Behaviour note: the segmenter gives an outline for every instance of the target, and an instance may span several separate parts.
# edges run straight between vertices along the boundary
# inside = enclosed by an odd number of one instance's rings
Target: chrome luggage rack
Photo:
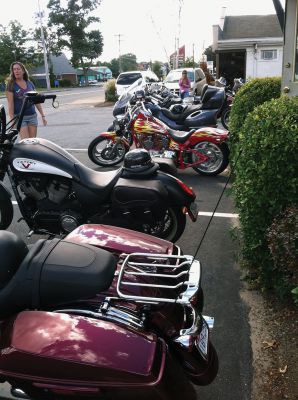
[[[119,297],[124,299],[147,303],[157,303],[161,302],[172,303],[179,303],[183,305],[189,305],[189,301],[197,291],[200,286],[201,272],[201,266],[199,261],[188,255],[170,255],[150,253],[133,253],[129,254],[121,254],[124,259],[119,272],[117,287],[117,292]],[[154,289],[161,289],[165,293],[165,297],[159,297],[153,293],[158,291],[160,296],[160,290]],[[135,294],[136,291],[147,292],[148,296],[144,294]]]

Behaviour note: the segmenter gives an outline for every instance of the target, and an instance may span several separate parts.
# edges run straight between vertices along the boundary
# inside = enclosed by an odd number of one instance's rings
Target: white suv
[[[159,80],[156,74],[150,70],[146,70],[144,71],[129,71],[120,73],[118,77],[117,78],[115,86],[117,95],[119,96],[133,83],[140,78],[144,79],[145,83],[152,83],[159,82]]]
[[[179,81],[182,75],[182,71],[186,69],[188,77],[191,83],[191,90],[190,94],[193,95],[200,96],[203,86],[207,83],[206,78],[204,71],[200,68],[178,68],[180,69],[171,70],[166,77],[164,82],[165,86],[169,89],[174,93],[179,95]]]

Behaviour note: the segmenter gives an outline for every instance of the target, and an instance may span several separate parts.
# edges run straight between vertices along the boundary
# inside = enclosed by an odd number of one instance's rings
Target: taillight
[[[180,180],[176,178],[178,183],[183,190],[191,196],[195,198],[196,196],[192,188],[190,187]]]

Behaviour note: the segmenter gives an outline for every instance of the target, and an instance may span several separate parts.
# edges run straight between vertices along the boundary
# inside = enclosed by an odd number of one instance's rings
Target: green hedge
[[[281,294],[287,294],[291,292],[296,303],[298,302],[298,206],[294,205],[285,209],[283,213],[275,218],[268,230],[267,235],[267,241],[274,264],[275,274],[280,278],[276,280],[276,287]]]
[[[268,228],[271,226],[273,219],[291,205],[297,204],[298,170],[298,98],[291,98],[281,97],[281,98],[269,101],[255,108],[246,118],[241,130],[241,152],[236,167],[235,179],[232,190],[240,217],[242,240],[242,256],[245,264],[263,288],[277,288],[278,278],[266,238]]]
[[[274,77],[272,78],[257,78],[250,81],[243,85],[237,93],[231,110],[229,126],[230,132],[230,141],[231,153],[230,157],[232,161],[232,166],[238,153],[238,144],[239,140],[243,134],[242,132],[242,128],[247,115],[257,106],[265,102],[274,98],[279,98],[281,93],[281,78]]]

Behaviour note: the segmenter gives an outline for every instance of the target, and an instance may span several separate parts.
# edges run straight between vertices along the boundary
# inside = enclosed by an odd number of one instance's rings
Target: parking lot
[[[215,326],[211,336],[219,356],[220,368],[217,379],[210,386],[198,388],[198,398],[205,400],[221,400],[225,399],[234,400],[245,400],[250,398],[251,378],[252,374],[251,363],[250,333],[247,318],[248,311],[240,296],[241,287],[240,272],[236,264],[237,242],[232,240],[231,231],[238,223],[238,218],[231,199],[226,189],[210,224],[210,219],[217,203],[225,187],[229,174],[228,170],[216,177],[204,177],[190,169],[179,173],[179,178],[193,188],[197,195],[197,201],[199,208],[199,216],[197,222],[193,223],[188,219],[186,231],[178,243],[186,254],[196,255],[203,265],[203,288],[205,296],[205,305],[204,314],[215,316]],[[48,104],[44,107],[48,117],[48,127],[39,127],[38,136],[49,139],[67,149],[82,162],[91,168],[101,170],[88,159],[86,149],[89,143],[97,134],[106,129],[112,120],[112,107],[94,107],[103,100],[103,88],[95,87],[86,89],[72,90],[58,94],[61,108],[53,109]],[[23,221],[19,222],[20,214],[16,203],[14,202],[15,216],[9,230],[18,234],[30,244],[39,238],[34,235],[27,240],[28,229]],[[4,388],[0,394],[7,397],[7,388]]]

